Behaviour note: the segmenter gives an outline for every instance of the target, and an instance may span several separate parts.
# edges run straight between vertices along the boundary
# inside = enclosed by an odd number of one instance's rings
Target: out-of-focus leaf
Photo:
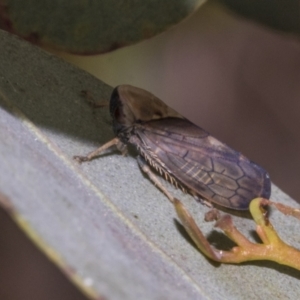
[[[250,18],[263,24],[272,27],[276,29],[299,34],[300,32],[300,17],[299,0],[242,0],[244,1],[236,0],[220,0],[220,2],[225,4],[233,10],[242,15],[248,18]]]
[[[195,9],[206,0],[145,0],[141,1],[129,0],[125,1],[113,0],[89,1],[49,0],[30,0],[26,1],[20,0],[0,0],[0,28],[16,34],[32,42],[79,54],[95,54],[110,51],[124,46],[129,45],[153,36],[165,30],[185,18],[195,10]]]
[[[108,99],[111,88],[93,77],[23,41],[0,31],[0,151],[1,155],[0,174],[0,204],[8,210],[13,218],[41,249],[91,298],[123,299],[264,299],[271,298],[296,299],[300,293],[299,272],[275,264],[264,262],[238,266],[233,265],[219,266],[211,264],[191,243],[178,223],[175,211],[165,196],[144,177],[138,167],[134,151],[126,158],[113,151],[92,162],[79,165],[72,159],[73,155],[84,154],[114,137],[107,108],[93,110],[79,94],[84,89],[96,100]],[[212,224],[203,222],[204,214],[209,210],[189,197],[168,185],[174,196],[183,201],[205,234],[211,232]],[[290,244],[299,247],[300,242],[297,222],[291,220],[274,211],[278,233]],[[252,220],[234,216],[234,222],[247,237],[251,239]],[[273,185],[272,199],[291,205],[293,201]],[[209,241],[226,247],[227,243],[216,233],[209,236]]]

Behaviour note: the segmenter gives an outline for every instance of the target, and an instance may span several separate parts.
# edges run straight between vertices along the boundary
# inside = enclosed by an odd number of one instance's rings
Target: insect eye
[[[118,87],[115,87],[111,95],[110,101],[110,105],[109,110],[110,108],[110,113],[112,116],[113,117],[117,117],[116,115],[116,111],[118,108],[120,104],[120,99],[118,91]]]
[[[119,120],[123,115],[120,109],[120,107],[117,107],[114,112],[114,119]]]

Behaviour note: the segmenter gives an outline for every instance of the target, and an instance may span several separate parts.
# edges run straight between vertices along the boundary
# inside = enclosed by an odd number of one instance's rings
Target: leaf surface
[[[0,63],[0,149],[1,156],[0,175],[0,203],[11,215],[16,222],[32,239],[90,298],[125,299],[231,299],[265,299],[269,297],[296,299],[300,292],[299,272],[267,262],[253,263],[245,265],[215,265],[201,255],[186,236],[176,219],[176,214],[168,201],[139,170],[135,157],[136,153],[132,148],[128,157],[123,157],[116,151],[109,152],[97,160],[79,165],[72,159],[73,155],[82,155],[113,138],[108,109],[92,109],[80,95],[82,90],[86,90],[97,100],[108,100],[112,88],[88,74],[7,33],[0,31],[1,52]],[[285,241],[299,248],[299,223],[274,212],[271,216],[278,232]],[[201,229],[206,233],[212,232],[212,224],[203,222],[204,214],[208,209],[166,183],[174,195],[183,201],[195,218]],[[252,221],[245,218],[235,217],[235,224],[251,239]],[[273,185],[272,199],[292,206],[296,203]],[[224,247],[224,242],[216,232],[210,235]]]

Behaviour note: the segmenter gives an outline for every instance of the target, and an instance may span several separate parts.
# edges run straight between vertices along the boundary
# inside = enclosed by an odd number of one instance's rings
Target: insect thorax
[[[117,123],[114,123],[113,125],[113,129],[115,134],[123,144],[126,144],[130,143],[130,139],[133,134],[133,126],[128,127],[128,126],[121,125]]]

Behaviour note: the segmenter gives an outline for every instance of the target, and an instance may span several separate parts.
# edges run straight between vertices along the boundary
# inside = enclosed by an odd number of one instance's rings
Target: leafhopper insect
[[[152,181],[162,190],[173,204],[175,199],[171,194],[162,184],[153,170],[155,170],[177,187],[179,187],[193,195],[218,206],[238,210],[247,210],[252,199],[258,197],[269,198],[271,190],[271,185],[268,173],[261,167],[244,156],[213,137],[207,132],[189,121],[152,94],[139,88],[128,85],[120,85],[113,90],[109,104],[109,108],[113,123],[113,129],[116,137],[98,149],[85,156],[77,156],[73,157],[79,162],[88,161],[99,155],[104,151],[114,145],[124,154],[129,143],[135,146],[139,154],[138,161],[143,171],[147,173]]]

